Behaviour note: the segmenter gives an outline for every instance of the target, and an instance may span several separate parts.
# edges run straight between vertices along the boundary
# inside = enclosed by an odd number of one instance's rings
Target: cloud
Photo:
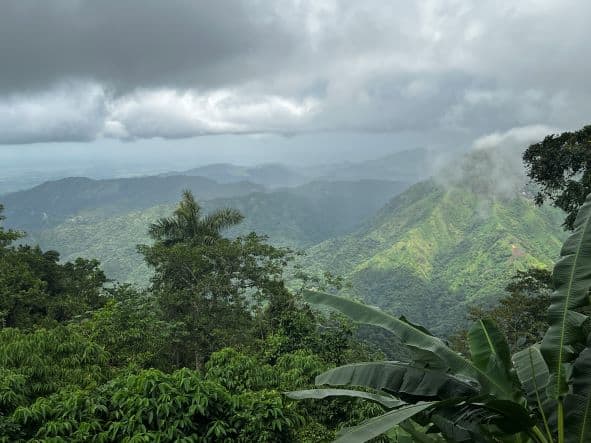
[[[298,129],[299,125],[311,119],[318,106],[317,101],[311,98],[300,100],[271,95],[251,96],[230,90],[217,90],[201,94],[194,91],[179,92],[171,89],[139,91],[131,95],[118,98],[109,104],[109,113],[105,128],[105,135],[116,137],[143,138],[163,137],[168,138],[181,138],[207,134],[242,133],[262,133],[283,132]]]
[[[0,5],[0,61],[0,107],[2,115],[0,143],[79,140],[107,137],[126,139],[159,137],[174,138],[223,133],[302,133],[320,131],[408,132],[438,136],[443,133],[466,144],[482,134],[539,124],[570,129],[582,126],[591,113],[591,91],[587,86],[591,71],[591,47],[587,44],[588,24],[586,19],[591,13],[591,2],[572,0],[540,0],[508,1],[428,0],[417,2],[378,0],[357,1],[351,0],[231,0],[220,2],[133,0],[125,1],[57,0],[50,2],[21,0]]]
[[[477,150],[496,149],[514,153],[520,156],[523,151],[523,148],[544,139],[547,135],[561,132],[557,129],[542,125],[531,125],[523,127],[516,127],[504,132],[496,132],[477,138],[473,143],[473,149]]]
[[[525,170],[521,157],[525,148],[531,144],[539,141],[549,134],[561,132],[557,129],[542,125],[531,125],[522,127],[517,127],[501,132],[496,132],[482,136],[473,141],[470,152],[458,163],[456,159],[448,160],[442,164],[440,171],[436,176],[436,180],[446,186],[455,186],[459,184],[463,187],[467,186],[480,195],[483,202],[500,198],[513,198],[518,192],[522,192],[527,181]]]
[[[72,77],[105,84],[122,92],[141,87],[174,85],[184,87],[218,85],[256,75],[267,68],[264,59],[273,59],[292,49],[295,43],[271,10],[256,7],[257,2],[230,0],[219,2],[176,0],[131,0],[123,2],[116,0],[54,0],[50,2],[39,2],[35,0],[20,0],[16,2],[3,2],[0,8],[0,27],[3,37],[0,46],[0,58],[3,68],[0,92],[12,92],[16,90],[43,89]]]
[[[70,83],[33,95],[25,95],[15,94],[0,100],[0,143],[7,144],[21,144],[39,142],[89,141],[94,139],[101,130],[107,111],[105,105],[105,92],[100,86],[74,83]]]

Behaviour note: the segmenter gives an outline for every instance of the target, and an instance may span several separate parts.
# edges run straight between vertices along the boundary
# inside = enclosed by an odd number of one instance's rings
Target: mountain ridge
[[[503,288],[513,272],[530,266],[549,267],[557,256],[565,235],[560,226],[563,214],[555,208],[537,206],[528,196],[518,193],[511,198],[494,198],[487,201],[479,194],[462,187],[448,187],[431,180],[414,185],[390,201],[358,230],[342,237],[328,240],[310,248],[303,262],[305,268],[311,272],[322,269],[344,276],[353,286],[345,293],[390,310],[446,334],[453,329],[453,322],[461,322],[468,304],[490,301],[500,296]],[[451,319],[440,320],[440,311],[430,303],[439,304],[439,309],[449,309]]]
[[[45,182],[30,189],[7,194],[0,198],[5,207],[6,225],[27,231],[55,226],[83,211],[98,211],[104,215],[112,215],[137,209],[141,209],[164,203],[172,203],[178,200],[183,189],[191,189],[199,199],[206,200],[214,198],[241,195],[264,190],[263,186],[247,182],[241,182],[229,184],[221,184],[203,177],[178,176],[161,177],[157,176],[138,177],[111,179],[92,179],[84,177],[71,177]]]

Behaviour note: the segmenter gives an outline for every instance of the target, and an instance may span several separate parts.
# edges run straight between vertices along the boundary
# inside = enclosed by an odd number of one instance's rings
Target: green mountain
[[[178,200],[183,189],[191,189],[200,200],[241,195],[263,190],[262,186],[245,182],[222,184],[203,177],[175,176],[147,176],[143,177],[97,180],[75,177],[46,182],[30,189],[0,196],[0,200],[5,206],[6,226],[31,231],[56,226],[75,216],[86,213],[102,216],[125,213],[133,210],[142,209],[165,203],[172,203]]]
[[[462,181],[445,185],[429,180],[415,185],[389,202],[376,216],[355,232],[335,239],[328,240],[309,249],[304,265],[309,271],[326,270],[346,277],[352,285],[346,292],[425,325],[440,333],[447,333],[461,325],[468,304],[486,301],[500,296],[506,283],[515,270],[531,266],[548,267],[558,255],[564,235],[561,226],[563,214],[554,208],[540,208],[523,192],[496,196],[481,185],[491,182]]]
[[[241,196],[215,199],[201,202],[206,211],[224,207],[233,207],[244,213],[246,219],[239,227],[230,231],[228,235],[241,235],[252,231],[267,235],[274,244],[300,249],[313,245],[329,238],[347,233],[358,227],[363,220],[377,211],[392,197],[408,187],[404,183],[373,180],[363,180],[354,182],[314,182],[302,186],[269,192],[256,192]],[[163,216],[170,215],[174,208],[174,203],[108,216],[101,210],[81,212],[57,225],[29,232],[29,241],[38,243],[45,249],[56,249],[66,261],[79,256],[99,259],[107,275],[117,280],[145,284],[151,274],[136,252],[136,244],[148,242],[147,231],[148,225]],[[174,201],[180,199],[180,191]]]

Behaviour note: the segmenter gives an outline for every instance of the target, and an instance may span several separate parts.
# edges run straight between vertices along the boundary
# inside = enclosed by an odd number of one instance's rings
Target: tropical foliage
[[[560,226],[564,216],[561,211],[550,207],[538,208],[529,196],[516,189],[507,195],[491,195],[475,178],[471,177],[463,182],[449,185],[436,179],[417,184],[393,199],[368,222],[351,234],[326,241],[309,249],[306,256],[300,260],[305,271],[311,274],[325,270],[344,277],[351,283],[351,287],[343,291],[342,295],[361,299],[368,303],[413,319],[441,335],[448,335],[461,326],[468,327],[464,319],[466,311],[475,304],[495,303],[512,276],[519,270],[551,267],[566,236]]]
[[[174,214],[148,226],[154,243],[139,248],[154,271],[151,287],[143,290],[106,281],[97,261],[77,260],[71,263],[59,263],[57,253],[43,251],[38,247],[12,245],[24,234],[0,228],[0,292],[2,302],[9,307],[0,334],[0,441],[293,441],[312,442],[332,439],[341,420],[353,424],[382,412],[381,408],[341,399],[326,405],[296,403],[282,396],[281,391],[312,387],[314,376],[338,364],[374,358],[373,351],[355,339],[352,324],[340,317],[317,315],[285,287],[282,274],[290,252],[267,244],[264,238],[253,234],[233,239],[226,238],[222,231],[242,220],[240,212],[225,209],[204,215],[192,195],[187,191]]]
[[[591,440],[591,349],[587,347],[589,295],[591,283],[591,194],[580,209],[573,226],[574,230],[563,246],[560,259],[554,267],[553,278],[554,291],[548,311],[549,326],[540,344],[533,345],[511,356],[509,346],[495,323],[487,319],[481,319],[473,325],[468,334],[470,358],[466,358],[453,351],[423,328],[353,301],[322,293],[307,292],[307,300],[335,308],[357,321],[383,327],[397,336],[415,354],[411,362],[375,362],[347,365],[332,369],[316,377],[316,385],[328,385],[332,388],[295,392],[288,395],[294,398],[320,398],[332,395],[369,398],[367,392],[358,390],[344,391],[339,387],[364,388],[373,393],[372,400],[388,408],[388,412],[344,432],[337,442],[367,441],[397,425],[405,426],[428,425],[430,434],[423,436],[428,441],[477,441],[583,442]]]
[[[591,195],[581,207],[551,277],[545,269],[565,235],[556,229],[560,213],[534,207],[531,193],[509,196],[496,195],[495,182],[477,177],[489,163],[485,163],[444,187],[436,181],[425,182],[406,191],[360,228],[360,239],[343,248],[324,245],[312,252],[318,260],[291,265],[296,253],[270,244],[266,237],[250,232],[239,210],[200,205],[188,190],[174,209],[164,206],[135,225],[149,234],[137,249],[150,273],[144,288],[108,281],[97,260],[69,257],[65,263],[56,252],[35,246],[18,230],[0,229],[0,442],[104,441],[109,442],[158,441],[299,442],[336,441],[347,442],[464,442],[567,443],[591,441],[591,352],[588,348],[591,275]],[[460,329],[459,315],[469,306],[473,326],[455,337],[453,347],[421,326],[337,294],[359,295],[362,287],[384,290],[364,298],[422,319],[440,319],[439,332],[451,324]],[[328,272],[322,261],[339,264],[345,276]],[[298,224],[304,215],[287,211],[283,216]],[[507,284],[508,295],[496,303],[501,282]],[[259,194],[248,202],[276,201],[272,199]],[[266,222],[281,231],[282,225],[270,217]],[[61,217],[68,218],[69,203],[65,201]],[[494,193],[484,206],[481,194]],[[325,308],[314,311],[305,301]],[[428,288],[442,290],[434,297]],[[314,184],[310,189],[324,189],[324,185]],[[329,230],[318,230],[319,239]],[[384,345],[388,333],[394,337]]]
[[[530,145],[523,155],[523,159],[528,171],[529,177],[541,186],[536,197],[537,204],[541,204],[548,199],[568,214],[563,225],[568,229],[573,229],[578,209],[583,205],[586,197],[591,191],[591,130],[591,126],[586,126],[580,130],[548,135],[540,142]]]
[[[16,231],[0,229],[0,321],[4,327],[30,328],[36,325],[46,325],[52,322],[62,322],[84,314],[88,311],[99,307],[105,302],[100,289],[106,281],[105,275],[100,268],[98,261],[78,258],[73,262],[59,263],[59,254],[53,250],[43,252],[40,248],[22,245],[15,246],[12,244],[24,235]],[[0,222],[2,214],[0,205]]]
[[[525,271],[517,271],[505,289],[508,295],[499,299],[497,304],[490,307],[474,306],[469,309],[468,318],[472,323],[484,319],[489,319],[494,321],[506,339],[512,352],[521,350],[541,341],[548,327],[547,312],[550,302],[553,285],[550,271],[543,268],[531,268]],[[453,348],[465,354],[469,355],[468,330],[461,330],[450,338]]]

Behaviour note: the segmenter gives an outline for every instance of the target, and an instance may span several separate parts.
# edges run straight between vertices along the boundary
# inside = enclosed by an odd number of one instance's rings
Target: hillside
[[[46,182],[30,189],[0,196],[0,201],[5,205],[6,226],[32,231],[56,226],[70,218],[85,212],[92,213],[102,217],[151,207],[155,205],[176,202],[183,189],[191,189],[200,200],[241,195],[263,190],[262,186],[245,182],[222,184],[203,177],[175,176],[148,176],[144,177],[97,180],[75,177]]]
[[[354,233],[324,242],[310,249],[304,262],[309,271],[328,270],[346,277],[352,285],[348,292],[373,304],[387,308],[412,320],[427,325],[439,333],[446,333],[461,324],[467,305],[499,296],[508,279],[515,270],[531,266],[550,266],[558,254],[561,243],[565,236],[561,228],[563,213],[553,208],[539,208],[522,192],[517,192],[512,196],[499,196],[483,197],[481,188],[464,182],[454,185],[442,185],[430,180],[415,185],[389,202],[375,217]]]
[[[228,235],[238,235],[253,231],[268,235],[272,243],[298,249],[310,246],[332,237],[345,234],[358,227],[363,220],[373,214],[393,196],[403,191],[408,186],[398,182],[366,180],[354,182],[314,182],[298,187],[269,192],[257,192],[242,196],[215,199],[202,202],[206,211],[223,207],[233,207],[244,213],[246,219],[238,228],[230,231]],[[147,226],[160,217],[170,214],[174,208],[174,203],[108,216],[86,213],[79,214],[56,226],[41,230],[30,231],[30,241],[39,242],[43,248],[58,250],[66,260],[80,256],[99,259],[108,276],[121,281],[129,281],[143,284],[147,282],[149,271],[136,252],[136,244],[148,242]],[[180,191],[173,200],[180,198]]]

